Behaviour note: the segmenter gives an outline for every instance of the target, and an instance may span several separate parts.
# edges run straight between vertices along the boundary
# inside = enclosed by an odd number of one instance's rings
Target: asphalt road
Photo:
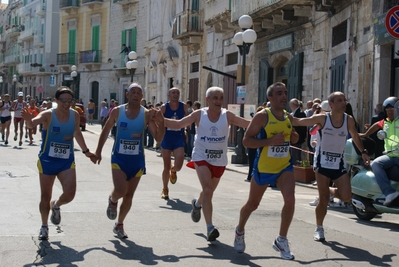
[[[282,198],[278,190],[268,189],[257,211],[250,217],[246,229],[246,252],[239,254],[233,249],[234,230],[237,223],[240,209],[248,197],[249,184],[243,181],[246,175],[232,171],[226,171],[214,195],[214,207],[213,222],[220,231],[220,238],[212,244],[205,241],[206,226],[203,219],[198,223],[192,223],[190,215],[192,197],[198,197],[200,186],[194,170],[185,167],[178,174],[178,182],[170,187],[170,200],[166,201],[160,198],[162,161],[155,151],[146,151],[147,174],[142,178],[133,200],[133,205],[125,222],[125,231],[129,234],[129,239],[121,240],[115,237],[112,231],[113,222],[106,217],[107,198],[112,188],[110,161],[112,139],[108,140],[103,152],[103,162],[99,165],[94,165],[77,149],[76,158],[78,185],[75,200],[61,208],[62,220],[59,228],[50,224],[50,240],[41,242],[36,238],[41,224],[38,206],[40,196],[36,161],[41,137],[36,134],[34,146],[28,146],[27,140],[21,148],[12,140],[7,147],[0,141],[0,267],[7,266],[136,266],[147,265],[170,266],[302,266],[399,266],[399,231],[398,216],[385,214],[367,222],[358,221],[351,208],[329,208],[325,223],[326,243],[313,242],[314,221],[314,207],[307,205],[316,195],[316,190],[301,186],[296,186],[296,210],[288,237],[295,257],[293,261],[282,260],[277,252],[273,250],[272,243],[279,229]],[[94,152],[98,139],[99,128],[88,126],[88,131],[84,132],[87,144]],[[53,192],[54,199],[61,193],[60,183],[56,182]]]

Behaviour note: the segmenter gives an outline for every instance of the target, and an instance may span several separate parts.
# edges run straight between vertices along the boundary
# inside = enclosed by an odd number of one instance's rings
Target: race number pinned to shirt
[[[342,155],[340,153],[336,153],[325,151],[322,152],[321,162],[321,166],[325,168],[332,169],[339,169],[339,167],[341,160]]]
[[[61,143],[51,142],[49,149],[49,156],[52,157],[64,159],[68,159],[70,156],[70,145]]]
[[[210,150],[206,149],[205,152],[207,159],[213,160],[214,159],[220,159],[223,153],[223,150]]]
[[[288,156],[289,150],[289,142],[284,142],[284,144],[283,145],[275,146],[269,146],[268,149],[268,155],[269,157],[278,158],[284,158]]]
[[[136,140],[127,140],[121,139],[120,142],[119,147],[119,151],[117,151],[121,154],[128,155],[138,155],[139,153],[140,141]]]

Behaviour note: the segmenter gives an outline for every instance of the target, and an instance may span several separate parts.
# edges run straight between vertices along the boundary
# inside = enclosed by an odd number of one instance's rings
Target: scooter
[[[374,174],[369,166],[363,166],[361,154],[357,149],[351,139],[349,139],[346,144],[345,153],[346,162],[349,166],[351,180],[352,198],[352,205],[354,212],[359,219],[369,221],[379,214],[386,213],[399,214],[399,198],[395,199],[389,206],[384,206],[385,196],[381,191],[378,185]],[[396,191],[399,191],[399,167],[395,166],[387,170],[388,176],[391,180],[391,184]],[[386,132],[381,130],[377,134],[378,138],[382,140],[386,138]],[[388,151],[385,153],[399,152],[399,145],[394,151]],[[366,147],[368,151],[374,151],[374,147]],[[371,144],[375,146],[374,142]]]

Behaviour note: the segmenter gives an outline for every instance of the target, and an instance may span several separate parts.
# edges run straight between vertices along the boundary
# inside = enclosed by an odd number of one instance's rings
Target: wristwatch
[[[81,152],[84,154],[85,154],[90,151],[89,150],[88,148],[85,150]]]
[[[363,149],[362,154],[368,154],[368,153],[367,149]]]

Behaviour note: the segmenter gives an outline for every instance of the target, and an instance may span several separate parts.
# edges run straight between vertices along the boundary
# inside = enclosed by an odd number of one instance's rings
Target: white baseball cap
[[[328,100],[326,100],[322,102],[321,105],[321,109],[326,112],[332,111],[331,110],[331,108],[328,102]]]
[[[18,96],[23,96],[24,95],[23,92],[18,92]]]

